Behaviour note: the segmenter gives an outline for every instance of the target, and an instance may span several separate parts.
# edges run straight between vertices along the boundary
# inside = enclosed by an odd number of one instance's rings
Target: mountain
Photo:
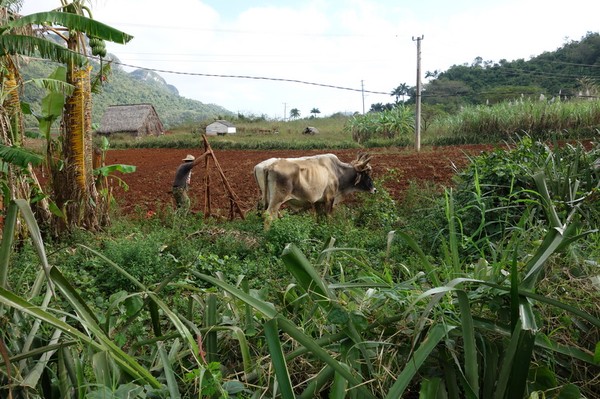
[[[92,99],[93,104],[92,117],[92,123],[99,124],[103,114],[108,106],[113,105],[148,103],[154,106],[162,122],[167,129],[182,125],[189,125],[198,124],[208,120],[228,118],[235,114],[219,105],[205,103],[180,96],[176,87],[167,83],[160,75],[152,71],[140,69],[128,73],[118,65],[112,64],[108,79],[103,83],[99,93],[94,93]],[[32,61],[21,66],[20,70],[24,81],[34,78],[48,77],[58,65],[48,62]],[[45,91],[32,85],[25,84],[23,100],[33,105],[34,109],[38,108]],[[98,71],[100,65],[93,62],[94,74]]]
[[[423,103],[437,104],[456,109],[462,104],[482,104],[510,100],[524,96],[538,98],[542,95],[549,99],[555,97],[567,98],[584,95],[595,97],[599,94],[600,68],[600,33],[589,32],[579,41],[571,41],[554,51],[544,53],[529,60],[519,59],[512,61],[502,60],[498,62],[486,61],[477,56],[471,64],[454,65],[446,71],[426,72],[425,77],[430,79],[423,89]],[[414,101],[414,94],[410,99]]]
[[[132,78],[137,79],[144,82],[155,82],[160,85],[164,85],[166,89],[172,92],[172,94],[179,96],[179,92],[175,86],[167,84],[166,80],[157,73],[149,70],[137,69],[129,74]]]

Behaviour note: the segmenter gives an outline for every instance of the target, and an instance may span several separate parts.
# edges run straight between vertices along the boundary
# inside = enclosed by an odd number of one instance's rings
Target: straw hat
[[[182,161],[186,162],[189,161],[194,161],[195,159],[196,158],[192,155],[188,154]]]

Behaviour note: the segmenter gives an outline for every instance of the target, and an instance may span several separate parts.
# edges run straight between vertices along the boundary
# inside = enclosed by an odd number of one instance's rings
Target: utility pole
[[[284,123],[286,121],[287,111],[287,103],[284,102],[283,104],[284,106],[284,110],[283,119]]]
[[[415,128],[415,149],[420,152],[421,145],[420,141],[421,109],[421,41],[425,37],[422,35],[416,38],[412,36],[412,40],[417,42],[417,68],[416,91]]]
[[[362,113],[363,115],[365,114],[365,110],[364,93],[364,80],[361,80],[361,84],[362,100]]]

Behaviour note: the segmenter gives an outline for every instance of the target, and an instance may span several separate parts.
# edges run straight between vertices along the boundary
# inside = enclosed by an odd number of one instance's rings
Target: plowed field
[[[127,214],[152,211],[156,212],[173,204],[171,189],[175,171],[183,158],[189,153],[198,156],[203,149],[140,149],[112,150],[107,153],[106,164],[128,164],[137,166],[136,173],[119,175],[129,186],[127,193],[117,187],[114,192],[123,212]],[[395,198],[400,200],[410,181],[428,181],[451,186],[455,168],[463,168],[468,162],[468,156],[491,150],[491,146],[471,146],[455,146],[423,147],[420,152],[410,149],[373,149],[369,151],[373,157],[371,162],[374,178],[378,179],[393,171],[395,179],[386,179],[384,187]],[[215,157],[229,185],[239,200],[239,205],[244,213],[254,209],[259,196],[259,191],[252,174],[253,166],[263,160],[273,157],[296,157],[328,152],[335,153],[343,162],[349,162],[355,158],[357,149],[328,151],[316,150],[274,150],[270,151],[238,150],[214,150]],[[209,176],[211,214],[228,217],[230,206],[226,188],[213,160],[208,163],[208,173],[203,162],[193,169],[191,186],[189,192],[193,206],[193,211],[204,211],[205,197],[205,175]]]

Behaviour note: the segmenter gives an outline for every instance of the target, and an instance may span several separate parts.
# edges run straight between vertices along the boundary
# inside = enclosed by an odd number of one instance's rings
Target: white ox
[[[330,153],[324,154],[294,158],[280,158],[274,157],[263,161],[254,166],[253,172],[254,174],[255,180],[260,190],[261,196],[257,205],[257,210],[260,212],[266,210],[268,203],[266,203],[266,193],[265,189],[266,181],[266,170],[275,162],[281,160],[286,160],[291,162],[295,162],[301,160],[306,160],[324,158],[338,159],[336,155]],[[300,209],[294,207],[293,204],[289,204],[294,209]]]
[[[261,201],[258,208],[265,209],[265,229],[269,228],[272,220],[277,217],[280,207],[286,202],[292,209],[303,209],[312,208],[320,215],[330,214],[334,206],[350,193],[357,191],[375,192],[369,162],[371,158],[366,154],[359,154],[357,159],[348,164],[340,161],[334,154],[322,154],[318,155],[296,158],[271,158],[258,164],[254,168],[254,175],[261,192]]]

